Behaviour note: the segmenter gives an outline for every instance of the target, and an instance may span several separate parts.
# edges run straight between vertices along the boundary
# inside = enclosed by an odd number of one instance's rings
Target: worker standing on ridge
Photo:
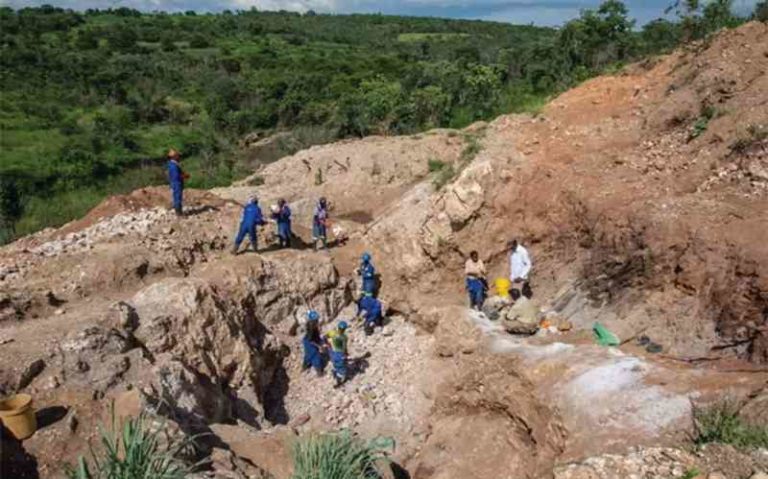
[[[359,267],[356,271],[361,278],[362,282],[361,289],[363,296],[376,296],[377,291],[376,276],[375,268],[372,263],[372,258],[370,253],[364,252],[361,258],[361,263]]]
[[[291,245],[292,230],[291,232],[291,211],[284,198],[278,201],[278,211],[272,215],[277,224],[277,230],[280,248],[286,247],[289,248]]]
[[[383,324],[383,310],[381,302],[376,298],[365,294],[358,302],[358,307],[357,316],[362,318],[364,322],[364,330],[366,335],[370,336],[374,331],[374,327],[381,327]]]
[[[528,279],[532,264],[530,257],[526,248],[519,244],[517,239],[513,239],[508,243],[510,254],[509,258],[510,270],[510,279],[512,283],[511,289],[518,289],[522,294],[528,298],[532,297],[532,292]]]
[[[254,195],[248,199],[247,205],[244,208],[239,230],[235,239],[234,246],[232,250],[232,254],[236,255],[243,240],[247,234],[254,252],[258,250],[256,226],[265,226],[266,222],[263,218],[262,210],[258,204],[258,200]]]
[[[189,175],[183,172],[180,163],[180,155],[178,151],[174,149],[170,149],[167,155],[169,159],[167,166],[170,186],[172,194],[172,204],[177,216],[181,216],[183,212],[182,208],[184,181],[189,178]]]
[[[347,363],[348,357],[348,338],[346,332],[348,326],[345,321],[340,321],[336,329],[326,333],[326,338],[330,351],[330,357],[333,367],[333,373],[336,380],[336,387],[339,387],[348,380],[348,367]]]
[[[324,347],[322,338],[320,333],[319,322],[319,315],[315,310],[310,310],[307,314],[306,330],[302,342],[304,352],[303,365],[303,370],[314,368],[318,376],[322,376],[324,363],[322,353]]]
[[[469,295],[470,307],[479,311],[481,310],[486,297],[486,292],[488,288],[487,282],[485,278],[486,274],[486,269],[484,263],[479,258],[478,251],[471,251],[470,255],[465,264],[465,287]]]
[[[318,241],[320,241],[323,249],[327,249],[327,236],[328,214],[326,198],[321,197],[317,203],[313,218],[313,241],[315,244],[315,250],[319,249]]]

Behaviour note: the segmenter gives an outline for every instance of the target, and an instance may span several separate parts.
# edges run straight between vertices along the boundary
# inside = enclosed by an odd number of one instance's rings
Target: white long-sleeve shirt
[[[532,266],[531,260],[527,250],[523,246],[518,245],[514,253],[511,254],[509,258],[510,266],[510,280],[514,281],[517,278],[527,279]]]

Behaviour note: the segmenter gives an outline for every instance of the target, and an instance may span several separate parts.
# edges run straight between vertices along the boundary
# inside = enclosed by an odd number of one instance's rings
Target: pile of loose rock
[[[768,479],[763,471],[766,465],[766,454],[758,450],[751,455],[740,453],[731,447],[714,444],[693,451],[664,447],[634,448],[626,454],[608,454],[589,458],[581,462],[557,467],[554,472],[555,479],[611,479],[619,477],[629,479],[662,479],[696,477],[696,479],[722,479],[734,477],[748,477],[752,479]]]
[[[381,418],[406,426],[413,423],[418,412],[406,406],[423,398],[419,388],[421,373],[419,366],[425,362],[433,337],[417,336],[415,328],[401,317],[393,317],[383,329],[379,329],[371,336],[365,335],[360,324],[351,329],[349,350],[352,367],[356,371],[353,379],[336,389],[329,363],[324,376],[318,377],[313,370],[301,371],[302,351],[299,338],[288,359],[287,369],[290,379],[290,387],[285,401],[289,418],[321,419],[329,427],[350,428]]]
[[[92,248],[95,243],[113,238],[137,234],[146,234],[153,227],[160,222],[167,221],[172,218],[172,214],[168,209],[158,207],[150,209],[145,209],[135,212],[125,212],[105,219],[81,231],[70,233],[61,238],[49,241],[29,250],[33,253],[48,257],[57,256],[61,254],[84,251]]]

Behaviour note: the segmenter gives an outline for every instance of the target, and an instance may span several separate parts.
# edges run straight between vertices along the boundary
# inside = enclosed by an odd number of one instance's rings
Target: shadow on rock
[[[65,417],[68,411],[68,409],[62,406],[52,406],[41,409],[36,412],[36,416],[38,429],[41,429],[51,425],[59,421]]]
[[[289,389],[289,378],[287,372],[283,367],[279,367],[275,373],[273,380],[266,392],[264,400],[265,408],[265,418],[273,424],[287,424],[290,420],[284,401]]]

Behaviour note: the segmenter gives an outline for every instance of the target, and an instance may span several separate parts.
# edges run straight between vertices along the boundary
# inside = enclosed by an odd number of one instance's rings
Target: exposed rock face
[[[224,275],[220,265],[203,271],[203,276],[216,278],[213,284],[201,279],[168,279],[154,284],[138,293],[131,302],[139,319],[134,336],[152,357],[156,379],[150,382],[151,396],[170,406],[175,415],[201,427],[237,417],[254,425],[265,420],[264,400],[267,390],[273,382],[287,349],[271,329],[278,328],[288,332],[295,322],[297,309],[305,302],[323,304],[328,311],[339,310],[349,301],[349,292],[343,284],[338,290],[339,280],[330,261],[323,258],[307,257],[304,262],[272,263],[263,261],[254,266],[233,263],[223,266],[231,272]],[[295,297],[290,295],[291,289],[283,286],[289,280],[294,282]]]
[[[515,371],[513,362],[507,358],[490,357],[479,355],[466,358],[454,377],[443,384],[438,394],[433,417],[432,431],[421,451],[410,465],[415,478],[460,479],[471,477],[519,477],[532,478],[541,477],[551,471],[551,463],[564,448],[565,433],[555,413],[539,403],[530,392],[530,387]]]

